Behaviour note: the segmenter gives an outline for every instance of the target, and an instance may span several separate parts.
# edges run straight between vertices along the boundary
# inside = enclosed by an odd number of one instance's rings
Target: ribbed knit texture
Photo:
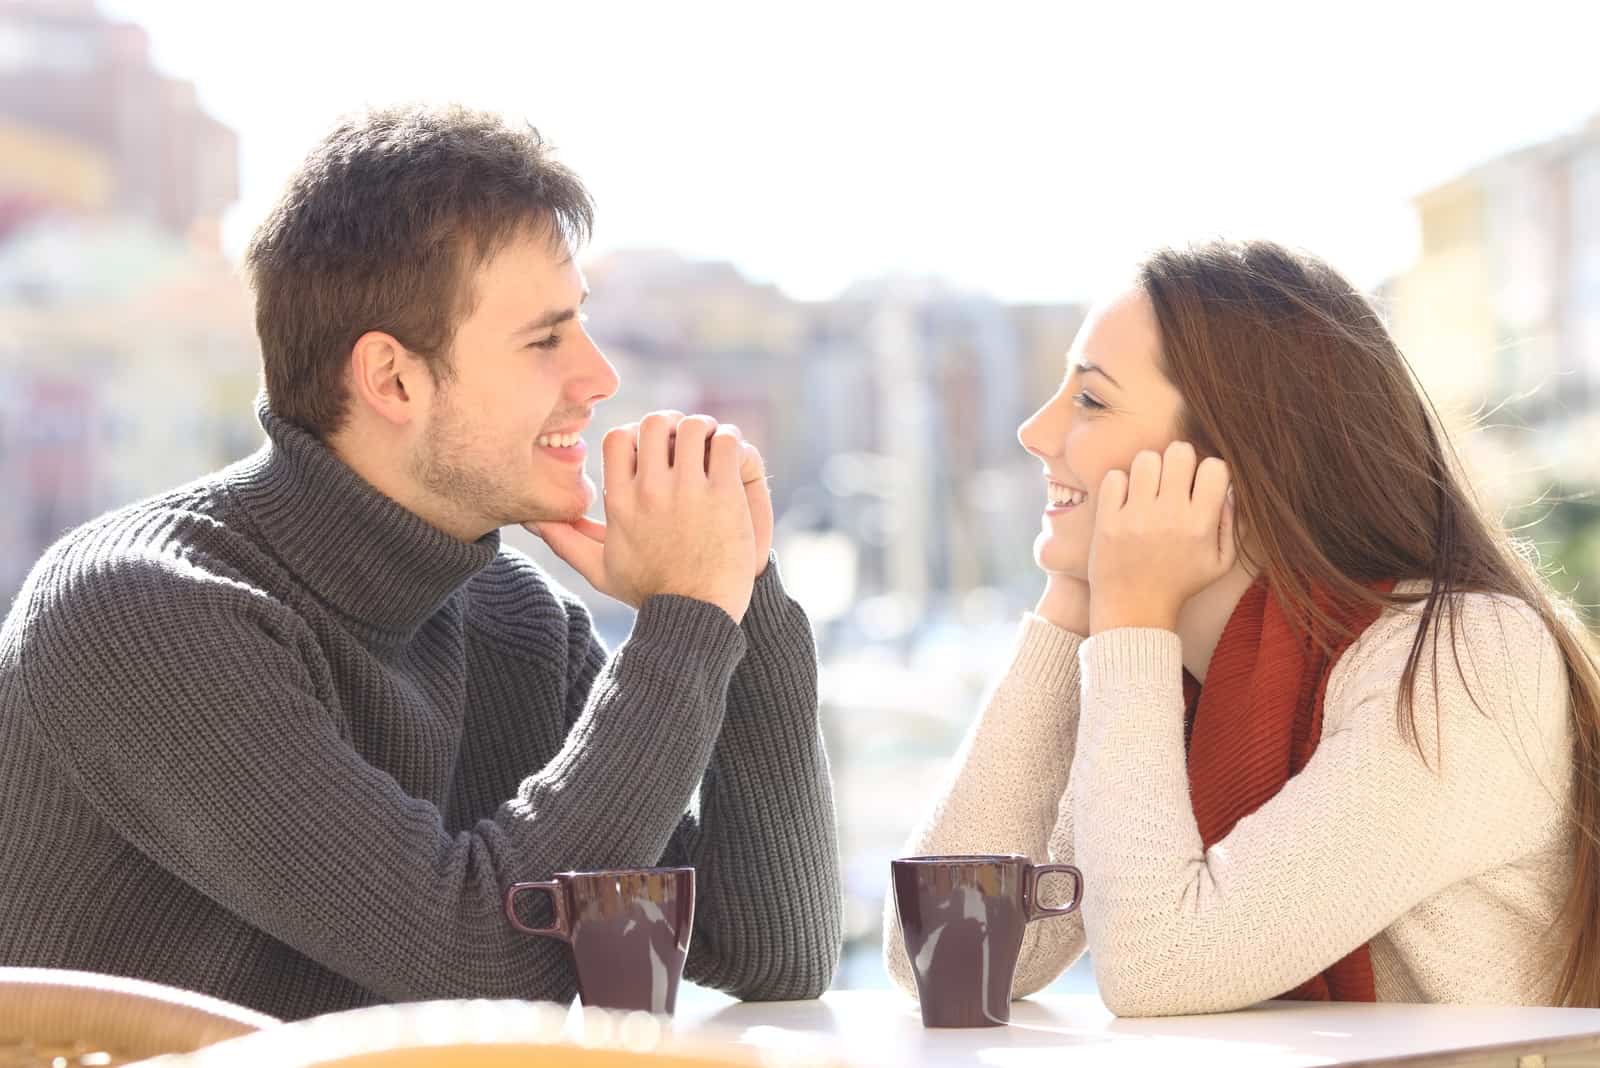
[[[1082,914],[1030,924],[1012,990],[1020,998],[1041,989],[1090,949],[1101,997],[1119,1015],[1228,1012],[1290,990],[1367,941],[1380,1001],[1552,1004],[1561,933],[1552,927],[1568,884],[1572,828],[1565,815],[1573,764],[1565,672],[1556,642],[1530,607],[1502,597],[1474,594],[1459,598],[1459,621],[1425,646],[1413,689],[1419,749],[1397,724],[1399,683],[1416,631],[1418,607],[1386,610],[1337,661],[1327,684],[1321,742],[1305,770],[1209,850],[1202,847],[1190,801],[1185,752],[1181,646],[1175,633],[1121,628],[1084,640],[1031,615],[1023,621],[1015,657],[962,744],[946,790],[903,848],[906,854],[1009,851],[1080,866],[1086,881]],[[885,908],[885,964],[897,986],[915,991],[890,901]],[[1046,880],[1045,902],[1058,903],[1062,891]]]
[[[818,726],[815,653],[804,612],[784,593],[775,561],[759,579],[743,626],[707,602],[662,595],[643,605],[629,638],[608,658],[581,603],[492,534],[471,545],[447,536],[372,489],[328,450],[261,406],[269,441],[257,454],[216,475],[89,523],[50,548],[30,576],[0,632],[0,964],[88,969],[193,988],[288,1019],[383,1001],[462,996],[568,999],[576,991],[567,946],[513,932],[501,911],[505,887],[563,870],[692,863],[698,871],[697,919],[686,976],[746,998],[814,997],[831,983],[841,941],[837,845],[828,769]]]
[[[1188,672],[1184,674],[1188,747],[1187,765],[1191,800],[1202,847],[1208,849],[1227,837],[1239,820],[1260,808],[1310,762],[1321,739],[1326,687],[1337,659],[1379,617],[1381,606],[1358,603],[1344,604],[1320,590],[1313,590],[1315,605],[1340,629],[1328,637],[1331,648],[1325,651],[1288,614],[1260,577],[1245,592],[1227,621],[1206,670],[1203,689]],[[1369,949],[1365,943],[1281,997],[1300,1000],[1375,1001],[1375,990]],[[1374,585],[1378,592],[1389,592],[1393,582]]]

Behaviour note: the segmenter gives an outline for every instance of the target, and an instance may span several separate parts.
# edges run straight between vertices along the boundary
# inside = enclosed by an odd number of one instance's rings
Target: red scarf
[[[1356,637],[1376,620],[1381,609],[1363,604],[1339,606],[1321,590],[1313,593],[1315,604],[1343,629],[1327,656],[1305,632],[1292,624],[1261,578],[1251,585],[1228,620],[1209,665],[1203,688],[1185,671],[1189,782],[1195,818],[1206,850],[1226,837],[1240,819],[1259,808],[1307,765],[1321,738],[1325,690],[1334,664]],[[1341,960],[1281,997],[1296,1000],[1337,1001],[1375,1001],[1374,982],[1368,945],[1364,943]],[[1389,592],[1394,582],[1373,584],[1378,592]]]

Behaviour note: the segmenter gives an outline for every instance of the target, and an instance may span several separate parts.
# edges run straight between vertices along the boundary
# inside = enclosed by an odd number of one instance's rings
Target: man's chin
[[[508,525],[513,522],[531,529],[541,524],[573,524],[586,515],[581,511],[556,511],[548,509],[543,509],[534,512],[524,513],[523,517],[515,520],[508,521]]]
[[[540,523],[572,523],[586,517],[597,496],[594,484],[585,476],[580,486],[572,487],[563,495],[549,493],[538,499],[522,501],[516,511],[520,518],[508,521],[530,526]]]
[[[550,502],[541,502],[538,506],[523,510],[522,517],[516,521],[528,526],[543,523],[558,523],[571,524],[587,516],[587,508],[576,502],[566,506],[555,505]]]

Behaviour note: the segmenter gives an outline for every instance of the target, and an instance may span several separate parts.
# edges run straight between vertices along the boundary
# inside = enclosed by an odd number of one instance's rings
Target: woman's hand
[[[1186,442],[1173,442],[1162,456],[1150,450],[1137,454],[1128,472],[1108,471],[1100,487],[1088,568],[1091,593],[1090,633],[1131,625],[1175,630],[1180,609],[1189,598],[1226,573],[1235,562],[1234,519],[1229,473],[1225,462],[1212,456],[1197,465],[1194,447]]]

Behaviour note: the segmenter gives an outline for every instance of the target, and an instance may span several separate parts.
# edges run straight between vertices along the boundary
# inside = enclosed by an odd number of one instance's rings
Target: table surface
[[[711,1035],[790,1054],[810,1051],[856,1065],[1098,1066],[1220,1064],[1274,1066],[1348,1065],[1395,1062],[1418,1066],[1500,1056],[1510,1066],[1518,1056],[1600,1050],[1600,1009],[1572,1009],[1386,1004],[1374,1005],[1273,1002],[1237,1013],[1155,1019],[1118,1019],[1093,995],[1040,995],[1014,1003],[1008,1027],[956,1030],[924,1029],[915,1003],[895,990],[832,991],[816,1002],[740,1003],[711,994],[680,1003],[672,1030],[681,1035]]]

